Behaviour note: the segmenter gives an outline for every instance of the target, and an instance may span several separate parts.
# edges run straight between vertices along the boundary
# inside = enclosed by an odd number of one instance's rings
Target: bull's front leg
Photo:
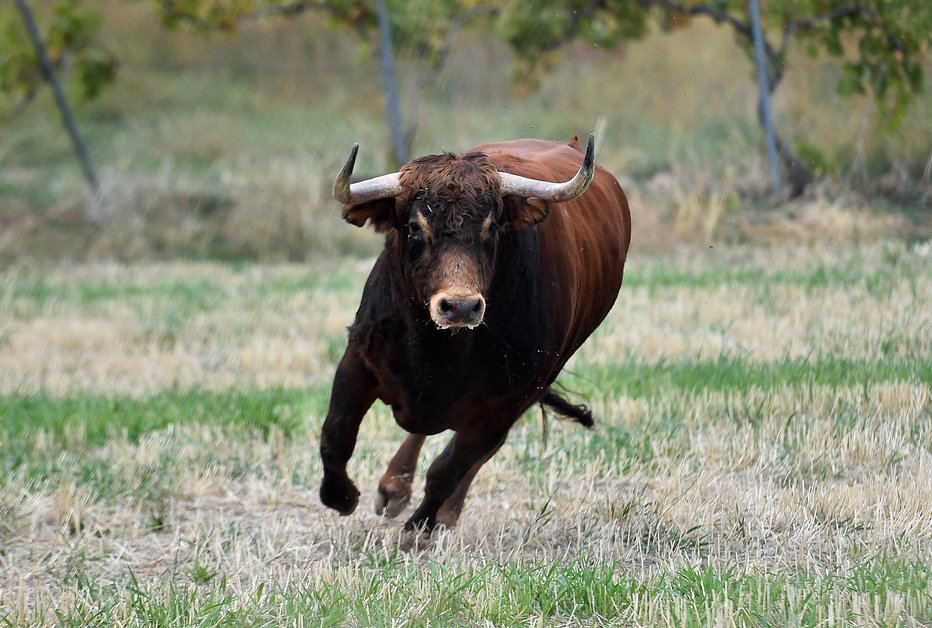
[[[375,498],[375,514],[384,514],[389,517],[394,517],[401,513],[406,507],[411,495],[413,478],[417,467],[418,455],[426,439],[423,435],[409,434],[391,460],[385,472],[380,479]]]
[[[458,432],[440,455],[432,464],[427,474],[424,499],[405,525],[406,530],[423,529],[429,533],[438,524],[438,511],[453,494],[472,471],[474,467],[480,466],[503,444],[509,429],[505,429],[486,433],[474,433]],[[466,483],[464,491],[468,488],[470,482]]]
[[[359,492],[346,472],[346,466],[353,453],[362,419],[376,398],[376,383],[375,379],[350,346],[345,353],[335,373],[328,413],[323,424],[320,443],[320,453],[323,466],[323,477],[319,493],[322,503],[344,515],[352,514],[358,504]]]

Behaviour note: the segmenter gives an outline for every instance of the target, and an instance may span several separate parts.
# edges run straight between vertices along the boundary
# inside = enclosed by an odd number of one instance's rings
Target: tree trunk
[[[54,99],[62,117],[63,123],[70,137],[76,155],[92,192],[96,194],[98,190],[98,181],[74,116],[55,73],[54,67],[50,59],[31,10],[26,0],[16,0],[16,4],[24,23],[28,35],[35,50],[43,76],[52,88]]]
[[[796,199],[803,194],[807,185],[813,180],[812,172],[807,168],[791,148],[785,144],[778,133],[774,130],[774,138],[777,153],[786,170],[789,187],[789,199]],[[758,104],[758,117],[761,127],[765,126],[761,102]]]
[[[764,127],[768,159],[771,171],[771,181],[774,193],[779,194],[782,188],[777,155],[774,126],[773,127],[770,103],[769,79],[766,67],[764,44],[758,0],[748,0],[751,19],[754,49],[759,91],[759,117]]]
[[[392,154],[396,162],[395,166],[399,166],[410,161],[410,156],[400,109],[398,84],[394,61],[394,52],[392,44],[388,11],[384,0],[375,0],[377,14],[379,34],[378,49],[383,90],[386,100],[386,110],[392,145]]]

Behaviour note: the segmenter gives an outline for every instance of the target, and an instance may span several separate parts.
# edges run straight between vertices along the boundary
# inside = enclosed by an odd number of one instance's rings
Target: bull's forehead
[[[501,207],[501,184],[498,171],[483,153],[472,153],[461,156],[446,154],[421,157],[401,169],[401,180],[407,191],[399,209],[408,214],[399,218],[406,220],[413,219],[432,233],[456,234],[464,236],[486,232],[492,216],[497,217]]]
[[[474,196],[464,195],[454,198],[446,197],[442,194],[433,194],[427,193],[411,203],[408,208],[407,220],[417,222],[422,229],[434,235],[458,235],[462,237],[473,236],[487,231],[492,223],[497,204],[491,196],[487,194]]]
[[[412,198],[419,193],[429,201],[440,203],[468,203],[500,196],[501,186],[499,172],[484,153],[471,153],[461,156],[447,154],[421,157],[402,167],[400,173],[402,185],[410,192]]]

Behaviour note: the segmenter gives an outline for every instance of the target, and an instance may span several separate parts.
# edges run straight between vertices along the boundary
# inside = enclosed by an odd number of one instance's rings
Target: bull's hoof
[[[410,533],[421,533],[429,536],[435,527],[428,521],[424,520],[415,520],[412,518],[405,523],[403,530]]]
[[[407,521],[404,526],[405,532],[418,532],[430,535],[436,526],[436,517],[422,512],[420,507]]]
[[[353,483],[349,478],[341,478],[337,476],[325,475],[321,484],[319,493],[322,503],[326,506],[337,511],[344,516],[351,514],[357,507],[360,493]]]
[[[459,514],[442,508],[438,513],[436,517],[435,529],[454,529],[458,522]]]
[[[409,503],[412,491],[411,487],[410,476],[393,476],[387,479],[383,477],[379,484],[375,497],[375,514],[382,515],[392,518],[397,516],[403,512]]]

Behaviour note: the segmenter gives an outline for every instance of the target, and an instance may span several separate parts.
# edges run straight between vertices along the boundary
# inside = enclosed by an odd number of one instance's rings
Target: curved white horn
[[[354,167],[359,145],[354,143],[348,158],[333,184],[332,192],[334,199],[346,205],[358,204],[373,200],[398,196],[403,190],[400,180],[400,174],[397,172],[354,183],[349,183]]]
[[[584,160],[575,176],[568,181],[561,183],[556,183],[524,177],[500,171],[501,186],[503,195],[513,195],[525,197],[536,197],[542,200],[553,202],[561,202],[570,200],[577,197],[586,191],[594,175],[594,134],[590,134]]]

